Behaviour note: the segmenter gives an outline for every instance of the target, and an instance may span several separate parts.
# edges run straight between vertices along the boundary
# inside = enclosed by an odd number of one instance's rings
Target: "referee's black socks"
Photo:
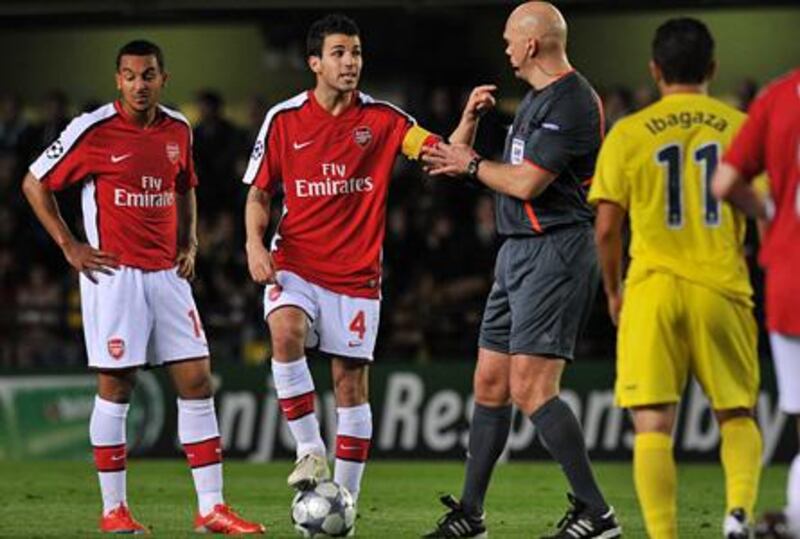
[[[587,505],[589,512],[594,515],[605,514],[609,508],[596,482],[587,453],[584,437],[580,424],[569,406],[558,397],[554,397],[532,414],[531,419],[543,444],[552,456],[561,466],[576,497]]]
[[[468,451],[466,466],[465,481],[460,502],[465,513],[479,516],[483,511],[483,503],[494,466],[506,445],[510,430],[512,415],[512,406],[490,407],[475,403],[472,420],[470,425]]]

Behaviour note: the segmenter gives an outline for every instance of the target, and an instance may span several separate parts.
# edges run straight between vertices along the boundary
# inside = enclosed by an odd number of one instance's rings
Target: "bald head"
[[[553,48],[562,50],[566,49],[567,29],[566,21],[560,11],[551,4],[546,2],[527,2],[518,6],[510,15],[507,22],[507,29],[513,32],[518,32],[528,38],[534,38],[538,40],[543,51]]]

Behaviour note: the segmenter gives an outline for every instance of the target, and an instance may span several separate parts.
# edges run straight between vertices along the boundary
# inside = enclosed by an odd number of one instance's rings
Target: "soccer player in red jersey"
[[[750,107],[748,118],[726,154],[714,177],[713,188],[715,194],[751,216],[768,222],[760,254],[760,262],[766,271],[766,315],[782,410],[795,417],[800,432],[800,306],[800,280],[796,277],[800,271],[800,69],[797,69],[766,87]],[[794,459],[790,470],[787,493],[787,506],[783,513],[768,516],[756,529],[757,536],[800,538],[800,453]],[[769,197],[765,199],[758,195],[751,184],[751,179],[765,171],[769,178]]]
[[[305,357],[305,347],[315,347],[331,358],[337,413],[335,480],[357,498],[372,435],[372,420],[367,387],[368,364],[372,361],[379,320],[381,269],[381,246],[384,234],[386,203],[391,170],[398,152],[416,160],[423,146],[435,143],[439,139],[417,125],[413,119],[392,105],[375,100],[357,90],[363,62],[359,30],[350,18],[332,14],[311,25],[307,40],[308,65],[317,78],[315,87],[273,107],[268,113],[259,132],[243,182],[251,185],[246,204],[247,255],[250,274],[255,282],[267,285],[264,298],[265,316],[272,342],[272,374],[282,410],[297,444],[297,463],[287,482],[294,488],[304,489],[329,476],[325,447],[314,411],[315,387]],[[283,213],[269,250],[263,245],[271,199],[280,188],[284,192]]]
[[[208,347],[188,282],[193,277],[197,244],[195,186],[190,123],[179,113],[159,105],[159,97],[168,77],[160,47],[147,41],[133,41],[122,47],[117,56],[116,84],[121,98],[73,120],[55,142],[31,165],[22,188],[38,219],[61,248],[69,264],[79,272],[84,333],[90,368],[98,372],[98,390],[90,422],[90,434],[103,502],[100,530],[115,533],[146,533],[145,528],[132,517],[126,502],[126,419],[137,367],[166,365],[178,394],[178,433],[192,471],[199,506],[194,525],[195,531],[218,533],[265,533],[264,526],[241,519],[225,504],[222,494],[222,462],[220,438],[212,395]],[[76,239],[60,215],[53,192],[82,181],[82,204],[87,243]]]

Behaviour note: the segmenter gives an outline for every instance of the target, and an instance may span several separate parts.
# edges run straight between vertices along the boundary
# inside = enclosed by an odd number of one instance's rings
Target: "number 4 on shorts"
[[[359,310],[351,321],[349,326],[349,330],[354,333],[357,333],[360,340],[363,340],[366,332],[365,315],[364,310]]]

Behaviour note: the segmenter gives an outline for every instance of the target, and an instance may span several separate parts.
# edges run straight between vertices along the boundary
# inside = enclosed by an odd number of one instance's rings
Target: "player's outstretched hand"
[[[470,162],[476,154],[472,148],[465,144],[452,144],[440,143],[433,146],[427,146],[422,150],[421,158],[424,164],[424,169],[430,176],[455,176],[466,174]]]
[[[75,241],[66,244],[63,248],[64,256],[72,267],[81,272],[95,284],[98,282],[94,274],[95,271],[109,275],[113,274],[113,269],[119,269],[119,260],[116,254],[98,250],[85,243]]]
[[[262,285],[271,284],[275,282],[275,267],[270,253],[262,244],[252,245],[248,244],[246,249],[248,262],[248,268],[253,281]]]
[[[176,259],[177,268],[177,272],[180,277],[190,281],[194,280],[195,274],[196,248],[195,245],[184,249],[179,249]]]
[[[471,92],[463,113],[468,119],[475,120],[496,106],[496,100],[493,94],[498,88],[494,85],[488,84],[475,87]]]

